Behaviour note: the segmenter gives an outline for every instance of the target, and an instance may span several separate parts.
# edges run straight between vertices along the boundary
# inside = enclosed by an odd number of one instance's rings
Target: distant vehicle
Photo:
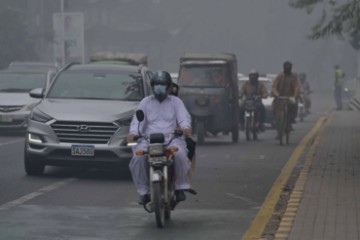
[[[272,104],[274,99],[271,95],[272,84],[273,82],[271,78],[265,77],[261,77],[260,75],[259,80],[260,82],[264,83],[265,86],[269,94],[268,98],[264,99],[262,99],[262,101],[265,107],[266,111],[266,116],[265,123],[270,124],[273,129],[275,127],[274,118],[273,108]],[[240,90],[242,85],[247,81],[250,79],[247,77],[240,77],[239,80],[239,90]]]
[[[115,64],[126,65],[139,65],[141,64],[147,66],[148,64],[148,57],[146,54],[140,53],[133,53],[113,52],[98,52],[96,53],[90,57],[90,62],[95,63],[95,62],[100,64],[101,63]]]
[[[172,80],[174,83],[178,83],[178,73],[172,73],[174,72],[170,73]]]
[[[43,67],[39,68],[27,67],[26,68],[12,65],[12,67],[6,70],[0,71],[0,129],[13,131],[16,130],[25,130],[27,126],[27,120],[31,110],[35,105],[39,103],[39,99],[34,99],[29,96],[29,93],[32,89],[39,88],[47,89],[50,83],[52,75],[50,73],[54,69]]]
[[[265,74],[265,77],[269,78],[273,81],[274,81],[278,74],[268,73],[269,74]]]
[[[231,133],[231,139],[235,144],[238,140],[239,134],[239,114],[238,96],[237,59],[234,54],[218,54],[196,53],[186,53],[180,58],[179,85],[179,96],[184,102],[192,118],[193,130],[197,135],[197,141],[199,145],[204,144],[208,132],[215,135],[221,132],[226,134]]]
[[[44,95],[42,89],[35,89],[29,95],[38,99],[42,98],[41,103],[34,108],[30,116],[26,135],[24,155],[24,162],[25,170],[28,175],[42,175],[46,165],[77,166],[85,167],[90,166],[98,167],[118,165],[127,166],[132,156],[131,148],[127,146],[126,140],[129,130],[129,126],[134,113],[140,101],[146,96],[151,94],[150,80],[151,72],[143,65],[137,66],[113,64],[92,63],[88,64],[70,64],[58,73],[48,92]]]
[[[8,68],[13,70],[17,69],[18,70],[22,70],[39,71],[43,71],[52,70],[50,69],[56,70],[59,68],[56,64],[47,62],[24,62],[16,61],[10,63]]]

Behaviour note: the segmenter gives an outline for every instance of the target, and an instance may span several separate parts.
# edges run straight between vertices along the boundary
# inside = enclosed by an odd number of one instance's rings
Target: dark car
[[[33,90],[29,95],[43,100],[35,107],[30,115],[26,138],[24,156],[25,172],[30,175],[39,175],[43,173],[46,165],[77,166],[92,166],[96,167],[117,165],[126,166],[132,155],[131,150],[126,144],[126,138],[132,117],[139,103],[143,98],[152,93],[149,84],[151,73],[145,66],[136,66],[112,64],[92,64],[70,65],[59,72],[53,82],[48,92],[44,95],[41,89]]]

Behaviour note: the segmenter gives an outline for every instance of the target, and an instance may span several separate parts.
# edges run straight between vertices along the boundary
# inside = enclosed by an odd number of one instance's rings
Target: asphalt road
[[[148,214],[137,202],[137,195],[130,176],[127,169],[95,170],[47,167],[44,177],[27,177],[23,168],[23,158],[24,136],[18,135],[0,134],[0,240],[112,240],[145,239],[149,240],[176,239],[241,239],[253,220],[282,168],[297,145],[313,126],[320,117],[326,115],[333,105],[332,96],[325,94],[314,94],[312,114],[306,118],[304,122],[295,125],[295,130],[291,136],[290,145],[280,146],[275,139],[275,130],[268,130],[259,136],[259,140],[255,142],[246,142],[244,133],[241,133],[239,143],[235,144],[231,143],[230,136],[219,136],[209,138],[204,146],[197,146],[197,164],[195,174],[192,179],[192,187],[198,191],[198,195],[187,195],[187,201],[178,205],[173,214],[165,229],[157,229],[153,214]]]

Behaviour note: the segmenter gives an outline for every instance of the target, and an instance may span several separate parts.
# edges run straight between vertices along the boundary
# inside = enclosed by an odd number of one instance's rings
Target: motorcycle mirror
[[[136,113],[136,117],[139,122],[142,122],[144,119],[144,112],[141,110],[137,110]]]

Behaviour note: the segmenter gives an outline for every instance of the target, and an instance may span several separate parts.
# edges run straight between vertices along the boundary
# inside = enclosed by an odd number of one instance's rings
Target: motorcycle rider
[[[282,96],[289,97],[293,97],[296,99],[298,99],[300,95],[300,84],[298,78],[296,74],[292,73],[292,64],[289,60],[283,63],[283,72],[278,74],[273,83],[272,88],[272,94],[275,98],[273,103],[275,114],[279,109],[279,105],[276,97]],[[297,118],[298,105],[296,101],[290,101],[289,108],[289,117],[291,121],[291,125],[290,128],[293,129],[292,126],[293,123],[296,123],[295,119]]]
[[[241,99],[244,97],[251,97],[255,95],[259,95],[263,98],[267,98],[268,96],[268,92],[264,84],[260,82],[259,81],[259,73],[255,70],[251,70],[249,74],[249,80],[244,83],[241,88],[239,94],[239,98]],[[265,120],[265,108],[261,100],[259,102],[258,108],[260,115],[259,119],[260,123],[259,127],[261,131],[265,130],[264,124]],[[239,109],[240,113],[240,117],[239,119],[240,123],[240,127],[242,131],[244,130],[244,126],[245,106],[245,101],[242,101],[242,102]]]
[[[299,76],[301,90],[301,94],[303,99],[301,100],[304,102],[304,106],[305,108],[306,114],[310,114],[311,102],[310,94],[312,91],[309,82],[305,73],[300,73]]]
[[[138,127],[142,136],[148,136],[152,133],[163,133],[168,142],[169,134],[173,133],[179,126],[182,130],[185,137],[191,136],[191,117],[182,101],[177,97],[169,95],[170,89],[172,85],[172,80],[170,74],[165,71],[159,71],[154,73],[150,81],[151,86],[154,94],[143,99],[137,107],[144,112],[145,118],[140,124],[136,117],[134,116],[131,123],[129,134],[127,138],[128,143],[134,141],[139,134]],[[138,156],[134,153],[138,150],[142,150],[147,151],[149,143],[144,139],[140,139],[137,144],[133,149],[134,155],[130,162],[129,166],[134,183],[140,196],[139,203],[143,205],[150,201],[149,188],[150,184],[148,175],[149,169],[146,156]],[[175,193],[177,201],[184,201],[186,198],[184,191],[190,189],[190,183],[188,174],[191,164],[187,154],[188,152],[184,138],[179,137],[172,140],[168,148],[173,147],[177,147],[178,151],[174,153],[176,177],[175,184]]]

